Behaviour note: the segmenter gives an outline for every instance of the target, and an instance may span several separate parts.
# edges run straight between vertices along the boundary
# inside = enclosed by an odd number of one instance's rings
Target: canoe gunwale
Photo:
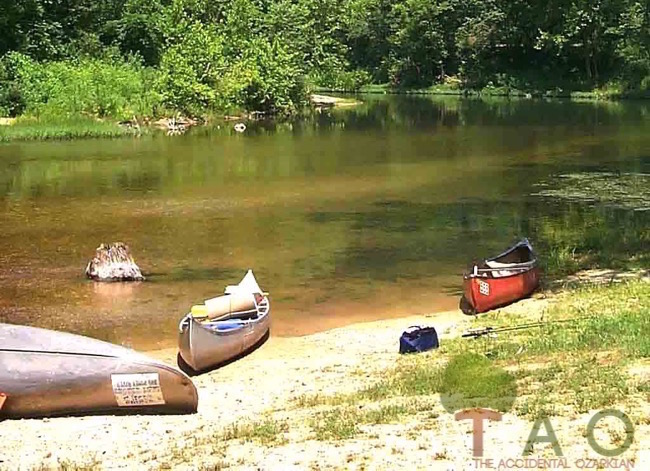
[[[490,269],[478,269],[479,274],[471,273],[467,273],[463,275],[464,280],[473,279],[505,279],[514,277],[521,276],[537,268],[537,260],[534,260],[534,263],[525,267],[515,268],[505,267]],[[515,272],[509,275],[494,277],[496,276],[488,276],[497,271],[511,271]]]
[[[258,323],[267,315],[270,310],[270,303],[267,296],[264,296],[262,301],[256,304],[255,312],[257,312],[257,317],[250,319],[239,319],[233,316],[234,313],[226,313],[227,319],[221,318],[213,319],[209,319],[204,322],[196,318],[190,313],[186,314],[179,323],[179,332],[182,334],[185,330],[189,328],[191,323],[194,323],[209,331],[215,335],[224,336],[236,334],[242,329]],[[207,328],[206,325],[215,325],[221,322],[235,321],[242,322],[242,326],[225,331],[220,331]],[[247,310],[245,311],[240,311],[239,314],[247,314],[254,310]]]
[[[463,274],[463,279],[466,280],[475,278],[480,279],[506,279],[524,275],[532,270],[536,269],[538,265],[538,261],[532,246],[527,238],[524,238],[498,255],[486,259],[480,263],[481,269],[478,264],[474,264],[472,272],[467,272]],[[523,262],[507,263],[503,263],[498,267],[489,267],[488,262],[495,262],[502,258],[506,257],[522,247],[526,248],[530,253],[531,259]],[[502,272],[504,271],[513,272],[507,275],[494,276],[494,272]]]
[[[516,243],[512,246],[501,253],[493,257],[486,259],[487,262],[496,261],[501,258],[503,258],[521,247],[527,248],[530,252],[532,256],[532,260],[536,259],[532,246],[527,238],[524,238]],[[521,262],[524,263],[529,263],[527,262]]]

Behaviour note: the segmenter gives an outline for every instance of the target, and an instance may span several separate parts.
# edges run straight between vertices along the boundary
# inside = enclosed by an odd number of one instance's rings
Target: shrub
[[[219,83],[218,88],[221,108],[227,108],[230,103],[250,110],[274,113],[279,112],[284,113],[294,111],[305,102],[306,97],[304,80],[302,71],[296,64],[293,56],[284,45],[277,41],[270,42],[264,39],[257,39],[249,42],[242,58],[234,63]]]
[[[179,42],[167,48],[162,58],[158,86],[165,105],[194,115],[203,114],[208,109],[229,110],[234,108],[268,112],[289,112],[295,110],[305,99],[305,88],[301,70],[296,64],[294,57],[282,43],[265,39],[254,39],[240,42],[240,48],[226,47],[225,37],[214,28],[195,22],[188,26],[183,35],[179,36]]]
[[[319,86],[327,89],[347,91],[357,91],[365,85],[369,84],[372,80],[371,74],[364,70],[355,70],[351,71],[341,70],[334,68],[330,68],[319,71],[314,77],[314,82]]]
[[[225,71],[225,61],[223,53],[223,36],[217,32],[215,28],[203,24],[197,21],[187,25],[184,34],[178,36],[178,41],[169,46],[163,54],[161,61],[157,87],[162,97],[163,103],[168,107],[196,115],[215,105],[217,98],[215,87],[217,80]]]
[[[124,61],[118,60],[96,59],[84,58],[76,60],[37,62],[19,53],[11,53],[2,58],[6,87],[10,94],[5,93],[4,107],[8,108],[10,113],[24,112],[35,116],[58,116],[87,115],[99,117],[129,118],[135,115],[152,115],[160,99],[151,86],[154,71],[143,67],[134,57]]]

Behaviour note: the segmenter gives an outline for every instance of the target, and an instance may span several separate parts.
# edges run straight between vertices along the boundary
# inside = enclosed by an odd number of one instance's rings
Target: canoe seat
[[[486,260],[485,263],[489,268],[503,268],[512,267],[514,263],[503,263],[491,260]]]
[[[238,320],[252,320],[258,317],[258,313],[257,308],[253,310],[241,311],[228,313],[219,317],[214,320],[222,321],[226,321],[231,320],[235,322]]]
[[[224,332],[222,331],[228,331],[237,329],[243,327],[245,323],[234,321],[221,321],[207,324],[204,325],[212,330]]]
[[[491,273],[492,277],[496,278],[507,277],[515,274],[516,272],[506,269],[512,267],[512,264],[502,263],[494,261],[486,260],[485,263],[486,266],[492,269],[494,269]]]

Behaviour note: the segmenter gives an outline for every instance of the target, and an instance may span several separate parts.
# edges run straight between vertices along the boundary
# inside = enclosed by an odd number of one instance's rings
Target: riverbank
[[[87,138],[112,138],[139,135],[141,131],[125,126],[121,126],[118,122],[110,120],[100,120],[88,117],[77,116],[72,118],[40,119],[23,117],[14,119],[4,118],[0,122],[0,142],[22,141],[65,140]]]
[[[483,97],[535,98],[586,100],[650,99],[650,91],[625,91],[619,88],[608,88],[589,90],[585,91],[565,89],[558,87],[519,89],[505,86],[487,86],[480,88],[467,88],[458,81],[452,83],[442,84],[436,84],[423,88],[405,88],[395,87],[389,84],[370,84],[362,86],[356,91],[326,88],[317,88],[318,93],[338,93],[347,94],[351,93],[372,94],[423,95],[437,95]]]
[[[143,119],[122,122],[112,119],[99,119],[84,115],[50,118],[37,118],[26,116],[15,118],[0,118],[0,143],[16,141],[45,140],[67,140],[87,138],[114,138],[140,136],[160,129],[170,135],[182,134],[190,126],[185,126],[182,119],[180,125],[173,118]],[[481,99],[497,98],[530,99],[568,99],[576,101],[595,102],[599,100],[644,99],[650,98],[650,93],[632,94],[619,94],[601,91],[585,92],[565,92],[560,90],[542,91],[524,91],[500,87],[486,87],[480,90],[466,89],[448,85],[436,85],[422,89],[399,89],[385,84],[364,86],[358,92],[330,89],[317,89],[318,93],[310,95],[311,108],[319,112],[329,108],[350,109],[363,103],[356,98],[359,94],[383,94],[431,96],[470,97]],[[220,125],[222,121],[224,126],[230,125],[234,126],[235,122],[245,122],[254,121],[267,115],[252,113],[243,113],[236,115],[219,115],[209,114],[196,121],[190,120],[192,124]],[[326,93],[332,93],[345,96],[323,95]],[[298,116],[309,117],[306,113]]]
[[[162,118],[155,120],[144,118],[141,123],[137,120],[120,122],[109,119],[98,119],[88,116],[41,118],[22,116],[15,118],[0,117],[0,142],[39,140],[65,140],[85,138],[112,138],[130,136],[140,136],[155,129],[166,131],[168,135],[176,135],[184,133],[189,127],[199,124],[199,121],[187,118]],[[319,111],[324,108],[345,108],[361,104],[360,100],[322,95],[310,95],[310,103],[313,108]],[[265,115],[257,113],[243,113],[236,116],[218,116],[212,115],[203,117],[200,121],[204,124],[223,121],[241,122],[258,119]]]
[[[272,338],[253,354],[214,372],[193,378],[199,392],[199,412],[192,416],[89,417],[0,422],[3,446],[0,452],[0,469],[101,469],[401,469],[405,468],[466,469],[472,465],[471,422],[455,420],[440,402],[441,381],[447,362],[475,353],[516,380],[518,396],[499,424],[485,424],[485,459],[521,459],[535,417],[548,416],[570,469],[577,469],[576,461],[604,458],[590,448],[583,430],[596,410],[613,407],[625,412],[635,427],[632,444],[617,460],[634,460],[636,469],[643,469],[649,424],[650,369],[647,330],[650,308],[650,284],[646,273],[643,279],[610,284],[542,294],[475,319],[454,311],[354,325],[304,337]],[[399,333],[412,324],[434,325],[440,334],[441,349],[423,354],[406,356],[397,355]],[[470,326],[498,326],[581,317],[587,313],[593,318],[477,340],[460,339],[458,335]],[[626,435],[620,422],[604,418],[594,435],[604,448],[614,448],[624,443]],[[551,445],[538,443],[527,459],[556,459]],[[172,349],[150,353],[155,357],[173,364],[176,352]],[[469,378],[476,383],[491,378],[475,371]]]

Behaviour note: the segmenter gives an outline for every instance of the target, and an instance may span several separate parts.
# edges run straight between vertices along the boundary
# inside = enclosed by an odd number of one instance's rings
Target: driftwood
[[[310,97],[310,102],[317,110],[321,110],[330,108],[335,107],[346,107],[355,106],[361,104],[361,102],[355,99],[334,97],[326,95],[322,95],[312,94]]]
[[[310,99],[311,103],[317,106],[324,107],[333,107],[339,102],[344,100],[339,98],[323,95],[311,94]]]
[[[160,128],[167,130],[167,135],[174,135],[183,134],[189,127],[197,124],[197,121],[190,118],[184,117],[172,117],[170,118],[163,118],[158,120],[154,122],[154,125]]]
[[[88,278],[98,281],[144,281],[145,277],[142,274],[140,269],[130,254],[128,246],[120,242],[109,244],[101,244],[96,250],[95,257],[88,264],[85,272]]]

